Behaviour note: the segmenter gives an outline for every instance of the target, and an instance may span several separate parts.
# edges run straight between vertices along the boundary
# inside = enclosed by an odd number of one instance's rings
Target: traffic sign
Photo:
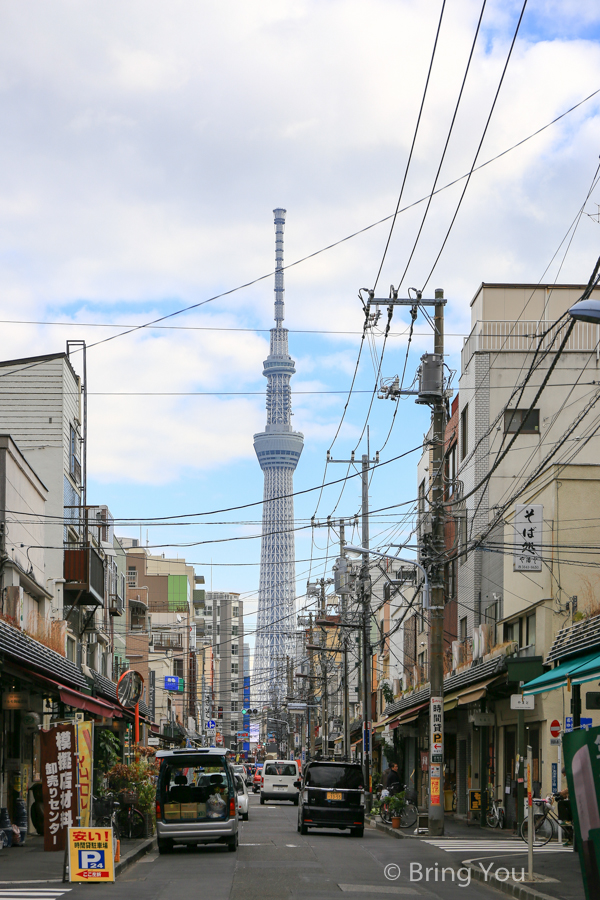
[[[550,729],[550,733],[553,738],[557,738],[560,736],[561,730],[560,722],[556,719],[551,722]]]
[[[216,724],[214,720],[210,719],[209,719],[206,724],[207,730],[215,730],[216,728]]]
[[[572,716],[568,716],[566,717],[565,718],[565,733],[569,733],[573,731],[573,718]]]

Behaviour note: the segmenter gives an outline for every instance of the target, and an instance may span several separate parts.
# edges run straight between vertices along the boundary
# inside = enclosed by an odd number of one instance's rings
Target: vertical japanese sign
[[[596,900],[600,895],[600,726],[587,730],[576,730],[563,735],[563,749],[566,773],[575,831],[575,841],[578,851],[585,891],[586,900]]]
[[[150,711],[150,718],[153,723],[155,720],[155,712],[156,690],[156,672],[152,669],[149,673],[148,704]]]
[[[521,505],[517,504],[515,508],[514,526],[515,530],[515,541],[513,559],[513,571],[541,571],[542,567],[541,555],[542,551],[543,523],[543,505],[537,504]]]
[[[429,761],[430,767],[430,801],[432,805],[441,806],[441,767],[443,763],[443,698],[433,696],[430,700],[430,757]]]
[[[76,760],[75,753],[76,749],[74,729],[73,725],[59,725],[53,729],[40,732],[42,781],[45,816],[44,826],[44,851],[64,851],[67,837],[67,829],[76,823],[77,815]]]
[[[91,820],[92,776],[93,770],[93,721],[78,722],[75,727],[77,744],[77,760],[80,826],[89,827]]]

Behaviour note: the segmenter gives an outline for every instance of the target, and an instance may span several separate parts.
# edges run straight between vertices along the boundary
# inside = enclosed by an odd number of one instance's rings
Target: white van
[[[293,760],[266,760],[263,769],[263,777],[259,803],[264,804],[265,800],[289,800],[298,806],[299,791],[295,784],[299,779],[298,763]]]

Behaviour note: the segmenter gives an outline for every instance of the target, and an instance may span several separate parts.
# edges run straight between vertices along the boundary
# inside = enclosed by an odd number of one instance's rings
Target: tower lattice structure
[[[281,699],[286,690],[286,657],[294,654],[295,624],[295,564],[293,476],[303,448],[303,435],[293,430],[291,423],[292,410],[290,380],[296,369],[288,350],[288,330],[281,325],[284,319],[284,295],[283,248],[286,209],[274,209],[275,237],[275,327],[270,330],[270,353],[264,364],[263,373],[268,380],[266,399],[267,423],[264,431],[254,435],[254,446],[264,477],[262,533],[256,645],[253,672],[253,702],[265,703]]]

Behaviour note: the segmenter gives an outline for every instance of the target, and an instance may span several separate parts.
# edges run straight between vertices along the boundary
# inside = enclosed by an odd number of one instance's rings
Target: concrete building
[[[199,691],[197,673],[198,632],[204,621],[195,616],[194,596],[197,584],[204,581],[185,560],[154,556],[130,539],[121,539],[122,543],[133,545],[125,548],[127,557],[127,624],[126,656],[130,665],[141,673],[154,695],[155,720],[161,725],[161,732],[166,742],[182,740],[187,737],[197,741]]]
[[[243,742],[237,740],[238,731],[243,731],[243,720],[242,713],[244,698],[244,641],[243,604],[238,593],[207,591],[205,597],[206,637],[212,636],[212,645],[214,653],[215,678],[214,691],[215,695],[217,734],[221,736],[222,745],[241,751]]]
[[[534,783],[543,796],[550,792],[556,780],[556,752],[548,727],[555,717],[565,729],[571,699],[562,692],[535,695],[535,707],[527,713],[520,738],[517,712],[510,709],[510,697],[549,666],[557,636],[597,612],[595,571],[585,545],[597,543],[595,514],[600,480],[597,404],[598,326],[578,322],[561,353],[557,354],[567,323],[563,314],[580,296],[585,286],[482,284],[471,303],[472,330],[463,347],[459,395],[453,402],[446,434],[446,518],[445,571],[447,648],[444,669],[446,802],[456,790],[458,815],[466,815],[468,790],[494,784],[511,825],[521,816],[522,785],[515,776],[516,757],[524,754],[525,727],[534,752]],[[417,657],[416,677],[385,711],[389,722],[403,729],[407,740],[407,776],[413,767],[422,800],[427,794],[427,774],[428,732],[428,674],[426,658],[419,659],[420,637],[427,644],[427,623],[417,615],[405,625],[405,649]],[[419,542],[425,544],[430,523],[429,496],[431,461],[428,451],[419,462]],[[534,400],[552,365],[553,369],[539,398]],[[600,724],[597,712],[588,712],[593,724]]]

